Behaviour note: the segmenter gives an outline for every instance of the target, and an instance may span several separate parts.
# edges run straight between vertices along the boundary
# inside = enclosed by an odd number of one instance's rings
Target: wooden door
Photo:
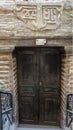
[[[21,123],[25,123],[42,124],[56,124],[58,123],[59,101],[59,55],[57,50],[56,49],[48,48],[22,48],[17,50],[17,57],[18,75],[18,83],[19,101],[19,122]]]

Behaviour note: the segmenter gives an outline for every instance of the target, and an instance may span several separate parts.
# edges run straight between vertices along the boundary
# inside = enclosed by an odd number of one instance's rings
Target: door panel
[[[60,62],[58,50],[57,49],[49,48],[24,48],[22,49],[18,49],[17,52],[17,56],[18,74],[19,94],[19,119],[20,123],[25,123],[42,124],[56,124],[60,121],[58,119],[59,105],[59,88],[60,90],[59,82],[60,78],[59,75],[60,71],[59,62]]]
[[[46,90],[48,86],[50,88],[51,86],[51,88],[54,87],[54,88],[59,86],[58,85],[59,80],[58,82],[59,76],[59,58],[58,54],[55,54],[51,51],[50,53],[47,49],[46,52],[40,52],[42,53],[40,59],[40,70],[41,68],[40,75],[41,81],[43,85],[43,88],[44,86]]]
[[[23,53],[19,55],[19,65],[20,63],[19,67],[18,72],[19,70],[19,81],[20,85],[29,86],[27,85],[34,86],[34,81],[33,83],[34,79],[34,74],[36,74],[32,71],[35,69],[34,66],[35,68],[34,63],[35,58],[34,60],[35,56],[34,58],[34,53],[31,53],[31,52],[27,54],[25,53]],[[32,72],[33,72],[33,73],[32,74]]]
[[[57,120],[57,113],[56,115],[57,111],[57,99],[55,98],[49,97],[45,97],[43,98],[42,99],[40,105],[41,110],[40,113],[40,123],[47,124],[52,124],[52,123],[56,124]]]

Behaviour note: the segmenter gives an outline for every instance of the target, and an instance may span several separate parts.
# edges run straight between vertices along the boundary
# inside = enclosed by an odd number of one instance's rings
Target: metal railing
[[[67,104],[66,117],[66,126],[71,128],[71,130],[73,130],[73,94],[69,94],[68,96],[67,94]]]
[[[12,125],[13,121],[13,113],[12,100],[12,94],[8,92],[6,92],[0,91],[0,130],[9,130],[10,125]]]

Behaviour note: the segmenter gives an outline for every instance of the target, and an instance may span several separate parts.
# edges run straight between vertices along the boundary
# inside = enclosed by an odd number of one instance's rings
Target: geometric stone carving
[[[41,31],[54,30],[58,28],[60,24],[61,20],[60,19],[63,11],[63,7],[62,3],[59,2],[55,3],[49,3],[45,4],[47,3],[42,4],[44,3],[40,3],[36,4],[38,3],[34,3],[30,4],[32,3],[25,4],[25,1],[24,4],[16,4],[15,11],[14,9],[14,14],[21,20],[23,21],[25,26],[27,27],[25,28],[28,28],[34,31]]]

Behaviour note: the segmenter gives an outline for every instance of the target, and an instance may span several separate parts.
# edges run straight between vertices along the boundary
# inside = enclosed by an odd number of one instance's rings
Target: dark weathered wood
[[[57,50],[52,48],[25,48],[23,49],[19,49],[17,52],[17,56],[18,72],[19,94],[19,117],[20,123],[24,123],[45,124],[56,124],[60,121],[58,119],[59,117],[59,88],[60,90],[59,81],[59,71],[60,73],[59,64],[60,60],[59,58],[59,54]]]
[[[42,124],[46,124],[50,123],[50,125],[53,121],[53,123],[57,123],[58,122],[58,118],[59,114],[58,116],[59,112],[58,114],[59,110],[58,107],[59,103],[58,105],[59,93],[59,57],[58,52],[55,51],[57,50],[51,49],[45,49],[45,50],[41,48],[40,61],[40,79],[41,85],[39,89],[40,101],[39,99],[40,104],[39,102],[40,110],[40,122],[44,123]]]

